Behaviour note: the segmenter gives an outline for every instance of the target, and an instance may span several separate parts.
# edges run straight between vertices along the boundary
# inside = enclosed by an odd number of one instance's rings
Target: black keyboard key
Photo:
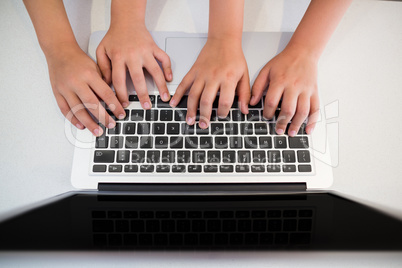
[[[180,132],[184,135],[193,135],[194,133],[194,125],[189,125],[186,123],[182,123],[182,132]]]
[[[266,156],[265,151],[259,150],[255,150],[257,151],[253,151],[253,163],[265,163],[266,161]]]
[[[298,165],[298,171],[301,172],[311,172],[312,170],[311,165]]]
[[[186,121],[186,117],[187,111],[185,110],[175,110],[175,121]]]
[[[260,121],[260,111],[258,110],[249,110],[249,114],[247,114],[247,120],[250,121]]]
[[[107,148],[108,146],[108,144],[109,138],[105,136],[99,136],[101,137],[97,137],[95,143],[95,148]]]
[[[236,123],[226,123],[225,126],[225,131],[226,135],[238,135],[238,124]]]
[[[272,135],[276,135],[276,131],[275,130],[276,124],[274,123],[269,123],[269,133]]]
[[[303,163],[309,163],[311,161],[310,156],[310,152],[307,150],[300,150],[297,152],[297,156],[298,162]]]
[[[267,172],[272,173],[277,173],[281,171],[281,169],[280,165],[267,165]]]
[[[211,123],[210,128],[211,130],[211,134],[214,135],[223,135],[224,133],[224,128],[223,123]]]
[[[196,150],[198,151],[193,151],[192,154],[192,162],[195,163],[205,163],[206,159],[206,155],[205,151],[200,151]]]
[[[242,135],[252,135],[253,133],[253,124],[249,123],[241,123],[240,126],[240,131]]]
[[[256,123],[255,126],[255,134],[258,135],[267,135],[268,133],[268,125],[265,123]]]
[[[112,136],[110,139],[110,148],[122,148],[123,146],[124,141],[124,137],[120,136]]]
[[[181,99],[177,106],[175,107],[178,108],[187,108],[187,102],[188,96],[186,95],[184,95]]]
[[[228,150],[230,151],[225,150],[224,152],[223,150],[222,162],[225,163],[235,163],[236,161],[236,155],[235,151],[232,151]]]
[[[144,110],[136,109],[135,109],[131,111],[131,121],[142,121],[144,118]]]
[[[185,142],[185,148],[198,148],[198,137],[190,136],[191,137],[187,136],[184,138]]]
[[[191,161],[190,155],[190,151],[180,150],[178,151],[177,152],[177,163],[190,163]]]
[[[145,151],[141,150],[134,150],[136,151],[132,151],[131,160],[132,163],[144,163],[145,161]]]
[[[289,150],[286,150],[282,151],[282,158],[284,163],[294,163],[296,160],[295,151]]]
[[[133,173],[138,172],[138,165],[125,165],[124,170],[124,172],[129,173]]]
[[[242,111],[238,110],[232,110],[232,120],[235,121],[244,121],[245,119],[245,115],[240,112]]]
[[[131,151],[125,150],[121,150],[117,151],[117,158],[116,162],[121,163],[127,163],[129,162],[130,152]]]
[[[94,164],[93,169],[92,171],[97,173],[100,172],[106,172],[106,165],[95,165]]]
[[[246,136],[245,138],[244,136],[244,144],[245,148],[252,149],[254,149],[258,147],[257,142],[257,137],[250,136]]]
[[[221,152],[219,151],[208,151],[207,154],[207,162],[210,163],[220,163],[221,159]]]
[[[188,172],[193,173],[200,173],[202,170],[202,166],[200,165],[188,165]]]
[[[135,123],[125,123],[123,127],[123,134],[130,135],[135,134]]]
[[[127,138],[126,136],[125,144],[125,148],[135,149],[138,148],[138,137],[136,136],[128,136]]]
[[[204,168],[204,172],[207,173],[214,173],[218,172],[218,166],[216,165],[205,165]]]
[[[100,150],[96,150],[94,154],[94,162],[97,163],[112,163],[114,162],[115,152],[116,151]]]
[[[146,110],[146,121],[157,121],[158,119],[158,110],[150,109],[152,110]]]
[[[149,98],[151,103],[153,107],[155,106],[156,96],[154,95],[149,95]]]
[[[259,137],[259,148],[261,149],[265,149],[272,148],[272,139],[271,137],[261,136],[263,137]]]
[[[137,95],[129,95],[129,100],[130,102],[134,102],[137,101],[138,103],[139,99]]]
[[[172,165],[172,172],[177,173],[182,173],[186,171],[186,166],[184,165]]]
[[[232,106],[231,108],[235,109],[239,107],[239,105],[238,96],[235,96],[233,101]]]
[[[199,144],[201,149],[209,149],[213,148],[213,138],[211,137],[200,137],[200,141]]]
[[[138,123],[137,128],[138,126],[137,133],[138,134],[149,135],[150,133],[150,123]]]
[[[199,127],[199,124],[196,124],[196,134],[199,135],[208,135],[209,133],[209,128],[203,129]]]
[[[274,144],[275,148],[287,148],[287,146],[286,137],[284,136],[277,136],[279,137],[274,137]]]
[[[219,95],[217,96],[216,97],[212,105],[212,108],[217,109],[219,106]]]
[[[216,121],[217,119],[217,110],[213,109],[211,112],[211,116],[210,121],[213,122],[211,121]]]
[[[244,164],[245,163],[251,163],[251,155],[250,151],[242,150],[243,151],[238,151],[238,161],[236,162]]]
[[[220,172],[223,173],[232,173],[234,169],[233,170],[233,165],[220,165]]]
[[[160,110],[160,120],[163,121],[172,121],[173,117],[173,111],[171,110],[167,110],[163,109],[165,110]]]
[[[172,135],[176,135],[180,133],[179,131],[179,127],[180,127],[179,123],[168,123],[167,126],[167,134]]]
[[[160,162],[165,163],[175,163],[175,151],[171,150],[166,150],[162,151],[162,161]]]
[[[265,172],[265,168],[264,165],[252,165],[251,167],[251,171],[254,173],[258,173]]]
[[[140,138],[140,148],[152,148],[153,144],[153,137],[149,136],[143,136],[141,137]]]
[[[148,151],[147,152],[147,163],[159,163],[160,161],[160,151],[150,150]]]
[[[220,149],[227,149],[228,147],[228,138],[226,137],[215,137],[215,148]]]
[[[268,162],[271,163],[280,163],[281,161],[281,156],[280,151],[276,150],[269,150],[268,153]]]
[[[183,137],[181,136],[171,136],[170,139],[170,148],[179,149],[183,148]]]
[[[298,135],[307,135],[306,130],[306,125],[304,122],[299,129],[298,131]]]
[[[108,134],[113,134],[111,135],[116,134],[116,135],[120,134],[121,129],[121,125],[120,123],[116,123],[115,127],[110,129],[108,129]]]
[[[156,172],[161,173],[166,173],[170,172],[170,166],[168,165],[157,165],[156,168]]]
[[[249,166],[247,165],[236,165],[236,172],[239,173],[245,173],[249,172]]]
[[[289,137],[289,147],[292,148],[309,148],[309,144],[307,136],[297,136],[295,137]]]
[[[253,106],[249,105],[249,108],[262,108],[262,101],[261,100],[257,102],[258,103]]]
[[[150,173],[154,172],[155,168],[155,166],[153,165],[141,165],[140,168],[140,172],[145,173]]]
[[[156,137],[155,138],[155,148],[162,149],[167,149],[169,145],[168,142],[168,137],[166,136],[158,136]]]
[[[165,134],[165,124],[163,123],[153,123],[152,126],[152,132],[153,134],[157,134],[161,135]]]
[[[160,108],[171,108],[170,104],[169,106],[169,101],[165,102],[161,99],[160,95],[158,95],[157,98],[157,107]]]
[[[283,172],[296,172],[296,166],[294,165],[283,165],[282,168]]]
[[[112,173],[118,173],[122,171],[122,166],[120,165],[109,165],[109,172]]]
[[[230,148],[234,149],[235,148],[243,148],[242,141],[242,137],[229,137],[230,144]]]

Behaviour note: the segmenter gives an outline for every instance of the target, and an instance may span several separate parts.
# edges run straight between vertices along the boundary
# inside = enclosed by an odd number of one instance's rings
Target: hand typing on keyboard
[[[219,90],[220,93],[219,104],[217,112],[218,117],[225,118],[228,114],[233,102],[235,95],[236,87],[240,109],[243,114],[248,114],[248,104],[250,96],[250,90],[248,70],[246,61],[241,46],[241,40],[243,20],[243,5],[242,1],[237,1],[228,6],[226,2],[216,1],[210,1],[210,25],[207,42],[190,71],[182,80],[170,102],[171,106],[176,107],[185,93],[190,88],[187,104],[187,113],[186,122],[190,125],[194,125],[196,121],[197,109],[199,105],[200,110],[199,127],[205,130],[209,125],[213,104]]]

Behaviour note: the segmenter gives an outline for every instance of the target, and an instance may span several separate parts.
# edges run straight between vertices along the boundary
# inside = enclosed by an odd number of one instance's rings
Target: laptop
[[[328,157],[329,153],[325,128],[325,119],[322,115],[312,136],[308,135],[304,132],[305,123],[296,136],[275,135],[275,124],[280,108],[278,109],[274,118],[267,120],[262,117],[263,100],[255,106],[250,106],[250,114],[242,115],[235,99],[228,118],[220,119],[216,117],[217,100],[213,107],[210,127],[206,130],[200,129],[197,123],[192,127],[185,124],[186,106],[186,96],[174,110],[159,98],[157,89],[151,77],[146,75],[147,86],[153,106],[151,110],[145,112],[141,107],[131,80],[127,77],[130,105],[126,109],[127,117],[122,120],[117,120],[116,128],[107,130],[102,137],[96,138],[87,130],[79,131],[74,139],[75,147],[71,179],[73,186],[82,189],[117,190],[147,190],[151,187],[160,191],[217,191],[221,193],[230,190],[251,191],[280,190],[300,190],[326,188],[332,184],[332,168]],[[171,32],[154,32],[152,35],[157,45],[166,51],[172,61],[173,81],[167,84],[172,95],[175,90],[196,59],[207,39],[207,35]],[[251,85],[263,66],[286,46],[293,33],[287,32],[274,32],[268,33],[244,32],[242,46],[248,65]],[[106,32],[94,32],[91,37],[89,45],[89,55],[96,60],[95,51]]]

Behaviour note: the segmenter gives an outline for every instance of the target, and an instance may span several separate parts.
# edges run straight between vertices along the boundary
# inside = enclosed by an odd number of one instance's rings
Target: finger
[[[196,80],[191,87],[187,103],[187,119],[186,117],[187,124],[192,125],[195,123],[196,116],[199,102],[200,98],[200,96],[203,90],[205,85],[203,80]]]
[[[176,107],[177,105],[180,101],[183,96],[191,86],[194,80],[194,76],[192,70],[190,70],[178,86],[175,92],[175,93],[171,99],[170,103],[169,103],[171,107]]]
[[[281,84],[276,83],[271,83],[268,88],[267,94],[266,94],[264,106],[263,115],[266,119],[272,119],[274,115],[277,108],[280,100],[282,96],[284,90],[284,86]]]
[[[212,106],[216,96],[219,89],[219,84],[217,83],[211,83],[209,84],[207,83],[203,92],[202,93],[200,100],[200,115],[199,124],[200,128],[205,129],[208,127],[211,116],[212,110]]]
[[[173,77],[170,58],[164,51],[158,48],[154,53],[154,57],[162,64],[163,72],[166,80],[168,81],[172,81]]]
[[[95,79],[91,82],[90,86],[99,98],[103,100],[108,107],[113,113],[116,117],[117,118],[121,119],[125,118],[126,114],[125,113],[124,106],[128,106],[128,100],[127,103],[123,101],[123,106],[122,105],[121,104],[114,93],[110,87],[101,80],[99,79]]]
[[[170,94],[167,88],[165,78],[160,67],[156,61],[153,57],[150,57],[144,65],[153,78],[158,89],[161,97],[163,101],[167,102],[170,98]]]
[[[296,135],[300,127],[307,117],[309,113],[310,109],[310,96],[303,94],[299,96],[297,102],[297,106],[295,114],[293,117],[292,122],[289,127],[288,134],[288,135],[292,137]]]
[[[265,89],[268,87],[269,79],[269,74],[270,68],[268,64],[266,64],[259,73],[252,87],[250,105],[255,106],[261,98]]]
[[[146,85],[145,78],[142,66],[134,64],[135,63],[129,63],[128,69],[135,89],[140,102],[143,108],[144,109],[148,110],[152,108],[152,106],[149,97],[148,91]]]
[[[318,122],[319,114],[319,98],[317,93],[316,93],[312,95],[310,99],[310,111],[306,128],[306,133],[308,134],[312,134],[312,131],[313,133],[317,120]]]
[[[276,127],[276,133],[280,135],[284,133],[286,129],[287,125],[294,115],[296,110],[297,102],[298,95],[293,92],[293,91],[288,89],[287,91],[286,89],[283,95],[283,99],[281,109],[277,120]]]
[[[117,97],[124,107],[127,107],[128,105],[127,87],[126,82],[126,67],[123,61],[113,61],[112,59],[112,66],[113,70],[112,75],[112,80],[113,84]]]
[[[107,55],[105,50],[103,46],[98,46],[98,47],[96,51],[97,63],[101,72],[102,76],[102,77],[107,84],[110,84],[112,81],[112,76],[111,63],[109,58]]]
[[[103,134],[103,130],[93,119],[88,112],[87,113],[86,107],[82,102],[77,95],[73,94],[69,95],[71,96],[64,96],[68,104],[71,109],[70,113],[71,113],[89,130],[96,136],[100,136]],[[66,116],[70,116],[69,114]]]
[[[220,118],[226,118],[228,115],[232,106],[235,95],[236,87],[236,83],[229,81],[224,81],[220,89],[220,94],[218,106],[217,115]]]
[[[55,98],[57,103],[63,115],[75,126],[79,129],[83,129],[85,128],[83,124],[75,117],[73,113],[69,112],[71,111],[69,106],[67,102],[64,98],[64,97],[58,94],[54,96],[56,97]]]
[[[250,88],[250,83],[248,73],[248,71],[246,71],[242,78],[240,80],[238,84],[237,91],[238,98],[239,100],[239,105],[240,109],[243,114],[248,114],[248,105],[250,101],[250,93],[251,95]]]

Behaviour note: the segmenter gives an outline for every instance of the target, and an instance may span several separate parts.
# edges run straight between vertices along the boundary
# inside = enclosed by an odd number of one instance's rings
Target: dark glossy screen
[[[402,222],[362,205],[331,194],[315,193],[313,194],[215,197],[211,196],[193,197],[178,197],[77,194],[30,211],[0,224],[0,249],[57,250],[173,250],[179,249],[202,250],[370,250],[402,250]]]

